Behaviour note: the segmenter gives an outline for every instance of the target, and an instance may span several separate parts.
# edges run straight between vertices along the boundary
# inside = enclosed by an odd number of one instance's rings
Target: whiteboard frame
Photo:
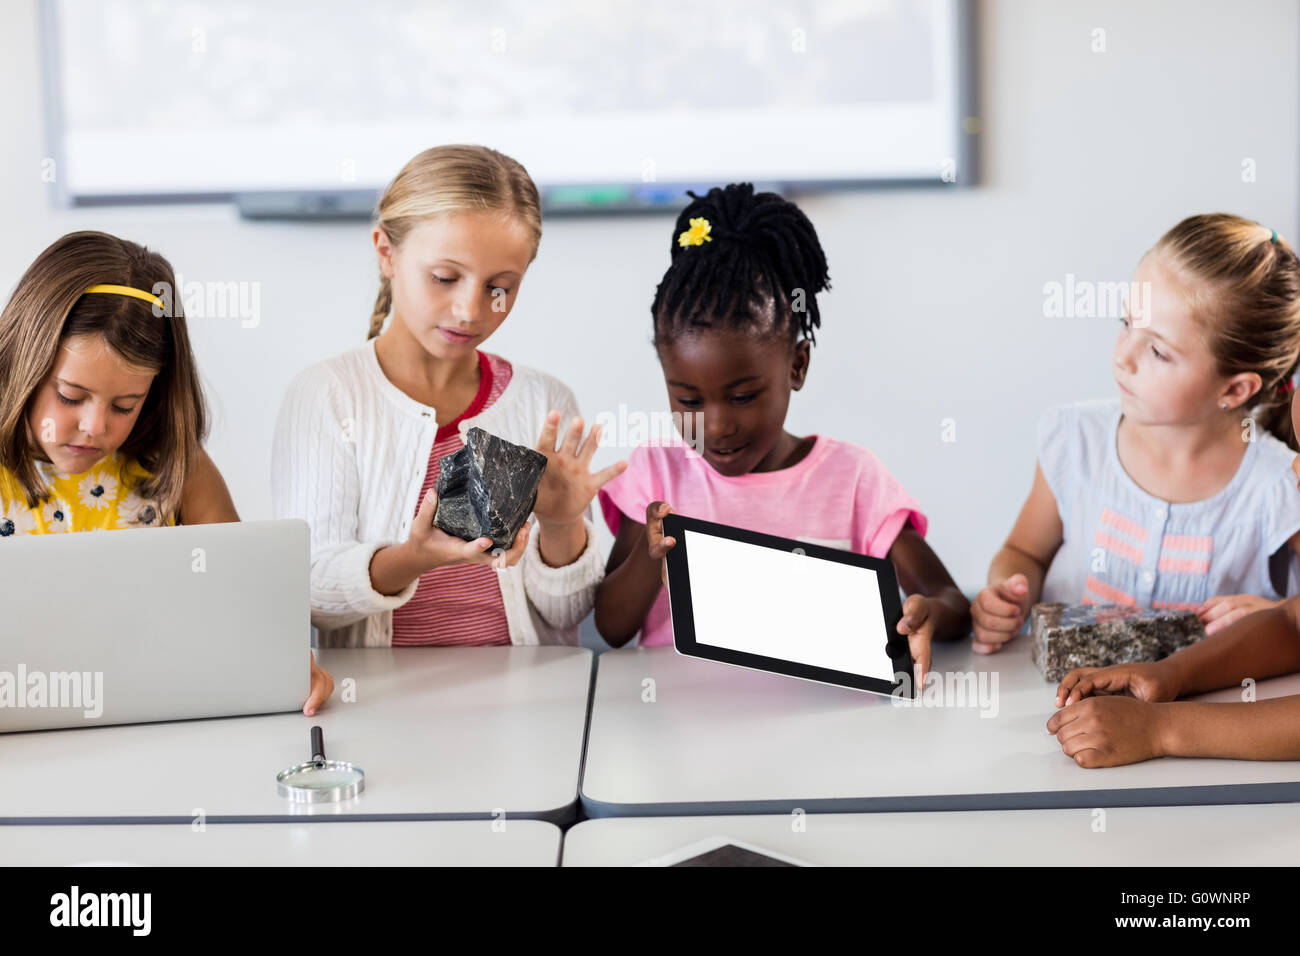
[[[283,190],[182,191],[150,193],[82,193],[71,190],[63,173],[67,163],[56,0],[41,0],[38,9],[47,157],[55,162],[55,176],[50,193],[52,205],[63,208],[192,204],[197,203],[233,203],[244,219],[340,220],[371,219],[383,188],[346,188]],[[951,101],[955,104],[956,181],[944,182],[939,176],[835,179],[797,179],[755,182],[756,189],[789,194],[810,194],[863,189],[972,186],[978,183],[977,23],[974,0],[937,0],[948,5],[955,28],[953,32]],[[703,192],[715,182],[670,181],[647,184],[631,182],[552,183],[537,181],[545,215],[599,215],[675,211],[687,205],[686,189]],[[601,203],[565,203],[556,196],[584,191],[626,190],[634,194],[624,201]],[[739,172],[730,181],[751,179]],[[968,117],[974,120],[973,128],[967,126]]]

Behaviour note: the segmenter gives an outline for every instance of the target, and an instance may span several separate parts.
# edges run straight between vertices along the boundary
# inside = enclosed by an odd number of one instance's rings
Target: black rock
[[[508,549],[533,510],[541,478],[547,465],[547,458],[535,450],[506,441],[477,427],[471,427],[466,434],[466,443],[463,448],[439,460],[440,473],[436,485],[438,500],[434,524],[449,534],[470,541],[483,537],[491,537],[495,547]]]

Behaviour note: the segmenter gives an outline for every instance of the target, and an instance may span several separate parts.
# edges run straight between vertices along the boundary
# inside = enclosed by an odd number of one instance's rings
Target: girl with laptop
[[[0,547],[12,536],[239,521],[238,515],[221,474],[200,444],[206,436],[206,409],[171,267],[166,258],[137,244],[101,232],[81,231],[63,236],[38,255],[21,278],[0,317]],[[303,711],[310,716],[329,697],[333,681],[312,659],[310,693]]]

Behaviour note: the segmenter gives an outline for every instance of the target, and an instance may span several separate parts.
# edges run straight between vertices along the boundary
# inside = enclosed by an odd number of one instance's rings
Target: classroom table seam
[[[595,695],[599,665],[601,655],[593,652],[588,688],[586,712],[582,741],[582,747],[577,784],[576,805],[574,817],[567,825],[575,825],[578,821],[579,811],[586,805],[586,798],[583,792],[591,730],[592,721],[594,713]]]
[[[321,815],[206,815],[204,825],[329,823],[438,822],[461,822],[490,821],[497,819],[490,810],[440,813],[357,813]],[[0,827],[47,826],[75,826],[191,825],[195,820],[190,816],[154,816],[110,817],[76,816],[58,817],[0,817]],[[555,815],[571,807],[565,806],[558,810],[521,812],[509,814],[508,819],[547,823],[561,829],[566,825],[555,819]]]
[[[595,800],[583,794],[583,806],[590,819],[657,817],[786,814],[797,808],[811,814],[862,813],[1076,809],[1281,803],[1300,802],[1300,781],[1261,783],[1206,785],[1183,787],[1130,788],[1077,791],[1027,791],[1014,793],[934,795],[919,797],[850,797],[749,801],[715,801],[695,803],[620,803]]]
[[[594,699],[594,691],[596,675],[597,655],[589,648],[578,648],[587,652],[589,660],[589,668],[584,717],[583,733],[579,745],[579,764],[575,788],[572,798],[566,803],[553,809],[531,813],[527,815],[515,814],[515,818],[532,819],[540,819],[555,825],[560,829],[562,836],[565,829],[577,822],[581,806],[581,784],[585,766],[587,742]]]

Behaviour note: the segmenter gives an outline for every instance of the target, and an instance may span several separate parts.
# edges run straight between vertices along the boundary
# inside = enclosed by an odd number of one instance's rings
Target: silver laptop
[[[10,537],[0,540],[0,733],[21,731],[282,712],[300,709],[309,689],[310,616],[310,549],[308,525],[300,519]]]

